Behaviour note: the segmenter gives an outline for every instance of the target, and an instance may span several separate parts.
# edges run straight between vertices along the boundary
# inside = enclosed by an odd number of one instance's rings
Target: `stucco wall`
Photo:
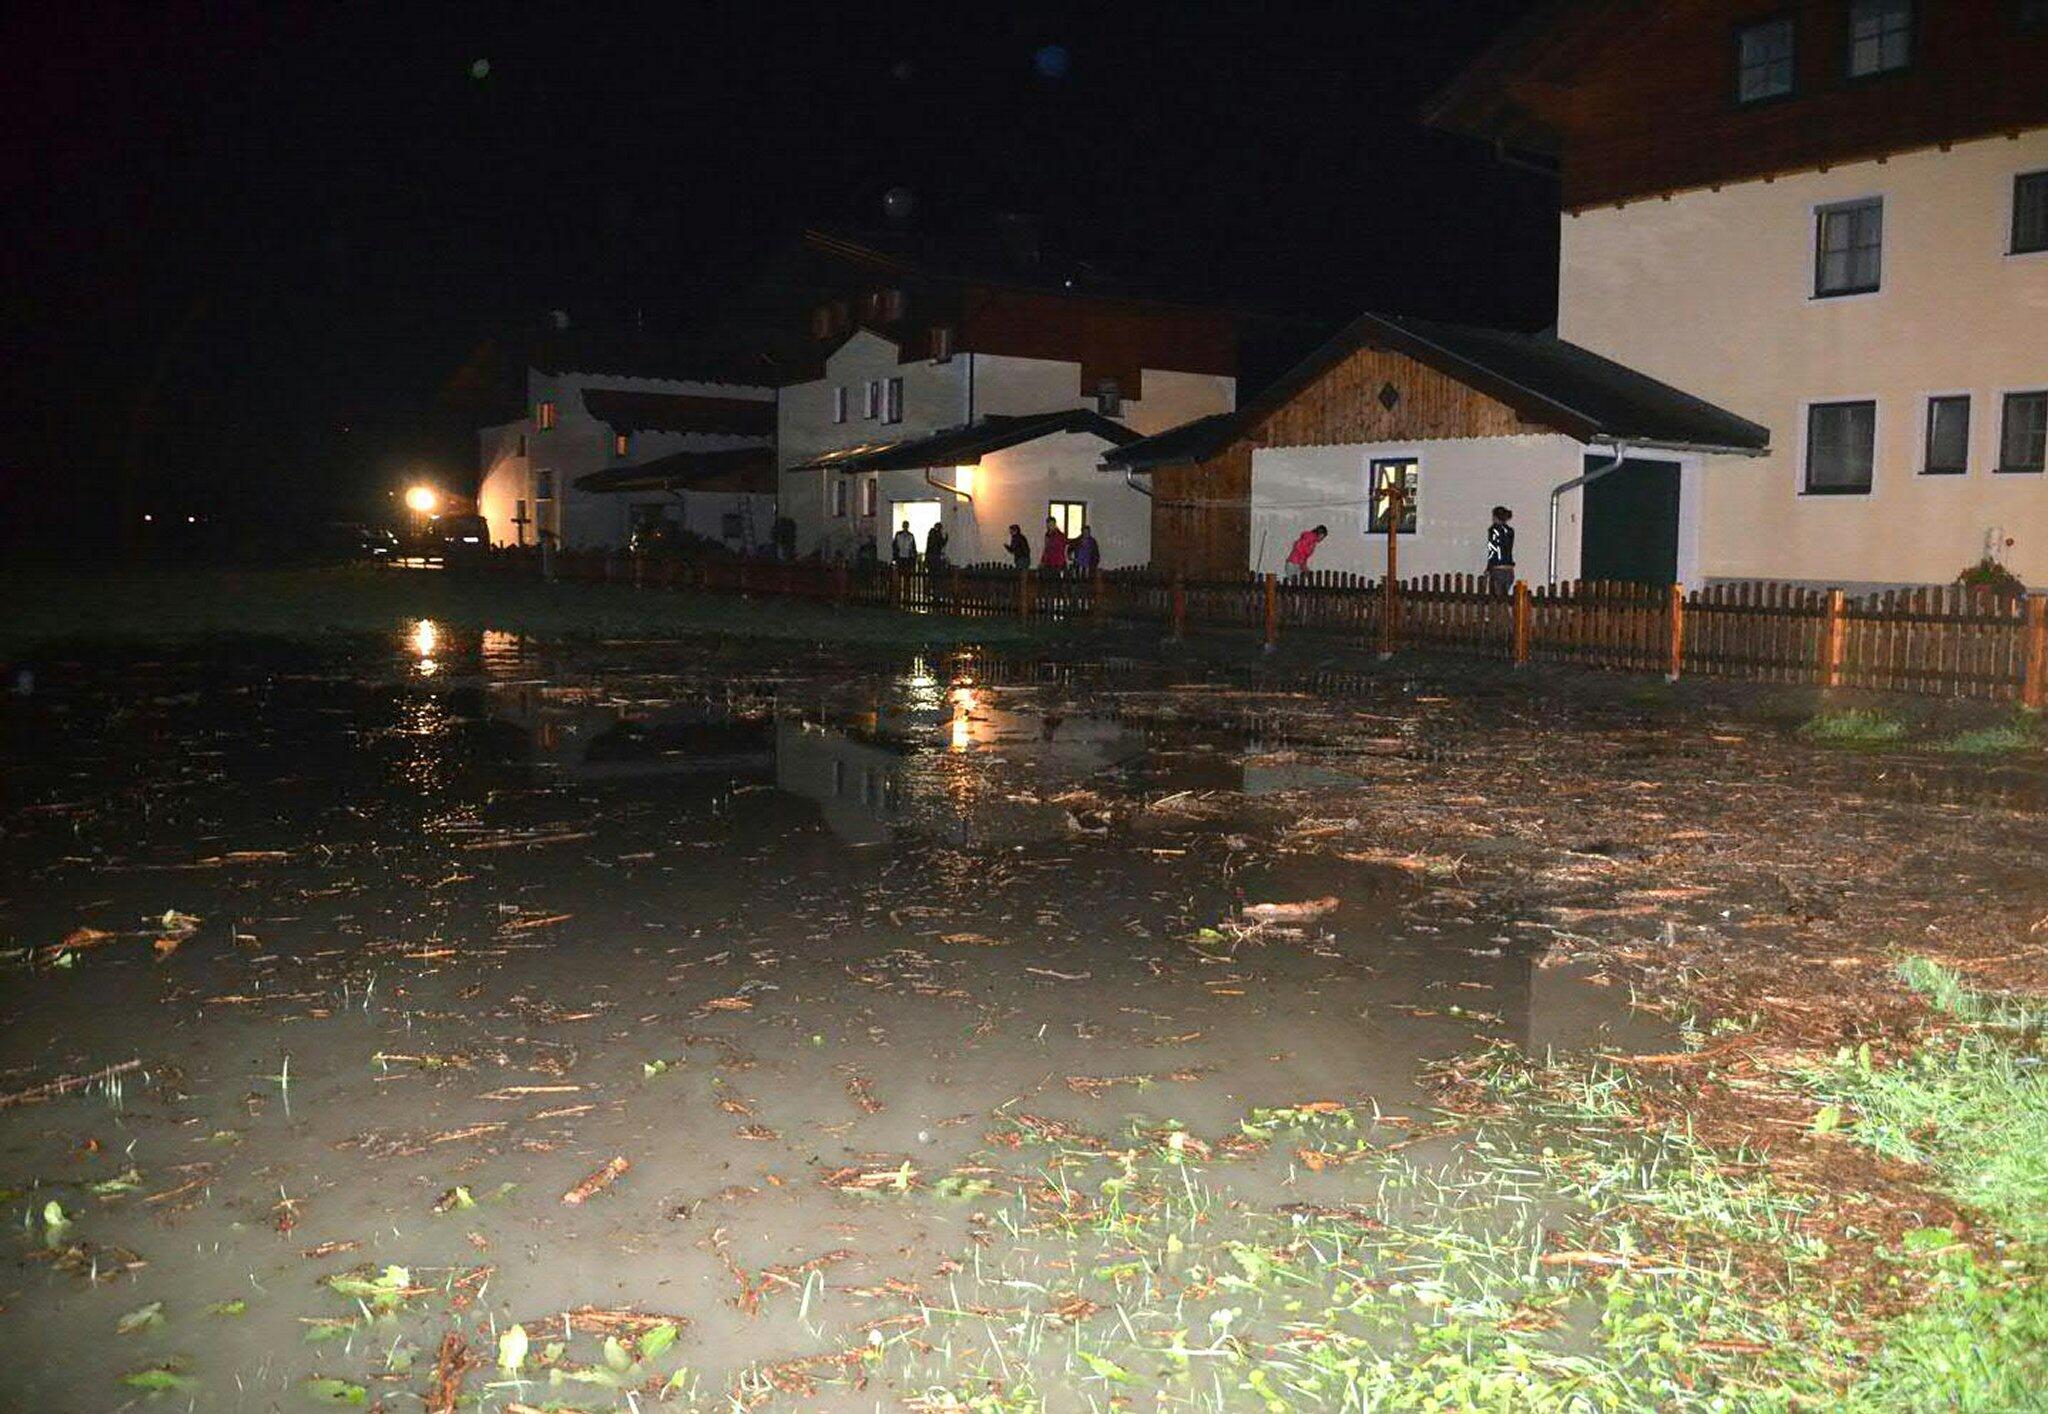
[[[477,503],[478,513],[486,520],[489,542],[495,546],[533,544],[532,525],[525,526],[523,542],[520,533],[522,528],[515,523],[520,501],[526,501],[531,516],[529,459],[520,453],[520,439],[529,426],[525,419],[478,430],[480,476]]]
[[[1703,474],[1701,568],[1705,575],[1864,583],[1945,582],[1993,546],[2030,585],[2048,585],[2048,477],[1995,474],[2002,393],[2048,386],[2048,255],[2007,255],[2013,176],[2048,168],[2048,128],[2003,137],[1750,183],[1562,217],[1559,332],[1563,336],[1769,426],[1774,450],[1764,459],[1713,459]],[[1802,496],[1805,408],[1809,402],[1869,398],[1877,400],[1876,468],[1869,495]],[[1870,295],[1812,299],[1815,206],[1871,196],[1884,197],[1882,289]],[[1971,394],[1970,468],[1961,476],[1922,476],[1926,398],[1939,392]]]
[[[866,443],[904,440],[964,424],[973,416],[1034,414],[1070,407],[1094,407],[1093,392],[1083,394],[1077,362],[960,353],[944,364],[921,360],[899,364],[896,345],[870,332],[858,331],[830,357],[824,378],[781,390],[778,419],[778,466],[785,468],[809,461],[826,450]],[[1141,371],[1143,399],[1125,398],[1120,421],[1148,435],[1235,405],[1233,378],[1148,369]],[[873,529],[857,521],[858,499],[852,500],[853,517],[834,518],[826,473],[783,473],[780,477],[782,512],[796,522],[798,552],[834,551],[850,538]],[[1125,487],[1112,495],[1089,461],[1085,486],[1063,484],[1062,494],[1038,496],[1034,517],[1021,522],[1036,541],[1046,499],[1077,499],[1103,503],[1105,512],[1121,525],[1126,498],[1143,508],[1143,497]],[[863,417],[866,383],[893,377],[904,379],[902,422],[891,424]],[[846,387],[848,415],[844,424],[832,421],[834,387]],[[1149,552],[1149,512],[1142,530],[1123,539]],[[918,473],[892,473],[921,488],[924,482]],[[966,562],[956,536],[953,558]],[[1084,438],[1099,453],[1103,444]]]
[[[1582,473],[1584,448],[1572,439],[1554,435],[1255,449],[1253,456],[1250,570],[1279,573],[1296,536],[1320,522],[1330,531],[1310,564],[1313,569],[1379,576],[1385,574],[1385,533],[1368,533],[1366,499],[1369,464],[1373,458],[1414,456],[1419,459],[1415,533],[1399,537],[1399,576],[1483,572],[1486,559],[1485,537],[1494,504],[1505,504],[1514,512],[1519,576],[1535,584],[1544,578],[1547,506],[1551,488]],[[1579,557],[1579,492],[1561,498],[1559,522],[1559,578],[1576,577]]]

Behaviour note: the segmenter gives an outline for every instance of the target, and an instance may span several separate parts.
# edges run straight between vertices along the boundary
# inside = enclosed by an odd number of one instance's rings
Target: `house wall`
[[[498,442],[487,442],[479,512],[486,517],[493,545],[537,544],[540,530],[549,529],[566,549],[623,548],[631,533],[633,503],[675,499],[659,493],[590,493],[577,490],[574,480],[589,473],[685,450],[723,450],[763,446],[762,438],[745,435],[633,431],[626,458],[615,456],[612,426],[586,411],[580,393],[595,388],[774,401],[775,391],[764,387],[576,372],[528,371],[528,417],[485,432],[503,434]],[[773,510],[762,516],[753,498],[731,503],[753,515],[748,545],[767,544],[773,530]],[[692,529],[705,520],[716,528],[720,511],[709,502],[688,512]],[[529,451],[523,465],[503,454],[503,446],[524,433]],[[537,425],[536,408],[550,399],[555,404],[556,426],[543,432]],[[535,523],[521,530],[511,522],[516,500],[524,498]],[[552,498],[538,496],[546,473],[552,473]]]
[[[1584,446],[1557,433],[1491,437],[1406,440],[1314,446],[1261,447],[1252,451],[1249,569],[1279,573],[1296,536],[1320,522],[1330,531],[1311,563],[1312,569],[1380,576],[1386,573],[1385,534],[1368,532],[1367,492],[1370,461],[1376,457],[1417,457],[1416,533],[1399,537],[1399,576],[1483,572],[1486,560],[1486,534],[1494,504],[1513,509],[1520,577],[1539,583],[1545,569],[1547,504],[1551,488],[1582,473]],[[1575,578],[1579,560],[1579,491],[1562,497],[1559,521],[1559,578]]]
[[[1195,579],[1231,578],[1243,572],[1249,556],[1252,446],[1240,440],[1202,464],[1158,467],[1150,476],[1153,495],[1151,513],[1153,565]]]
[[[523,420],[483,428],[478,431],[480,475],[476,510],[486,520],[489,542],[495,546],[533,544],[530,459],[522,451],[522,438],[528,433],[529,421]]]
[[[800,465],[831,449],[916,438],[988,415],[1024,415],[1095,405],[1093,388],[1084,386],[1081,364],[1058,360],[982,354],[957,354],[947,362],[899,362],[898,346],[872,331],[860,330],[827,359],[823,378],[783,388],[779,401],[777,459],[780,468]],[[858,517],[858,493],[850,493],[850,514],[843,518],[832,515],[831,473],[783,471],[779,476],[782,513],[796,522],[798,553],[850,554],[861,537],[885,544],[892,527]],[[1144,369],[1139,380],[1144,396],[1124,399],[1120,421],[1147,435],[1234,405],[1235,381],[1225,375]],[[1120,524],[1125,506],[1144,507],[1144,496],[1094,470],[1091,460],[1086,488],[1067,487],[1073,494],[1037,496],[1038,508],[1023,524],[1036,543],[1046,499],[1078,499],[1100,504]],[[894,424],[863,416],[869,381],[903,378],[903,420]],[[996,469],[1032,450],[1025,446],[985,460],[981,485],[1000,484]],[[833,422],[833,388],[847,388],[847,421]],[[969,557],[956,536],[952,557],[958,561],[998,557],[999,545]],[[1125,541],[1150,546],[1149,512],[1143,531],[1124,534]],[[921,486],[921,474],[885,473]],[[1097,439],[1083,438],[1098,454],[1103,446]]]
[[[891,510],[897,502],[939,500],[947,531],[949,560],[957,564],[1007,562],[1008,526],[1018,524],[1032,544],[1034,564],[1041,549],[1048,502],[1056,500],[1086,502],[1088,521],[1100,545],[1105,569],[1147,564],[1150,557],[1150,504],[1143,494],[1097,469],[1108,444],[1089,434],[1057,434],[991,454],[968,471],[972,501],[933,489],[919,470],[875,473],[880,514],[876,519],[882,550],[901,519]],[[841,524],[826,531],[828,553],[848,553],[861,526]],[[933,480],[957,485],[959,467],[934,470]],[[850,507],[858,510],[858,489],[849,489]]]
[[[1562,221],[1559,334],[1770,427],[1772,442],[1766,458],[1709,458],[1702,477],[1700,567],[1706,577],[1783,579],[1852,585],[1944,582],[1991,550],[2030,585],[2048,584],[2048,477],[1996,473],[2001,393],[2048,387],[2048,255],[2007,255],[2013,176],[2048,168],[2048,128],[1936,149],[1567,216]],[[1806,405],[1866,397],[1877,400],[1876,466],[1868,495],[1802,495]],[[1815,206],[1869,196],[1885,198],[1881,290],[1871,295],[1812,299]],[[1939,392],[1971,394],[1969,471],[1959,476],[1922,475],[1926,398]]]

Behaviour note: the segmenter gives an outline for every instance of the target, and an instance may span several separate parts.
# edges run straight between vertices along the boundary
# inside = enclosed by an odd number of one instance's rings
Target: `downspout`
[[[933,468],[926,466],[923,470],[924,481],[931,488],[947,492],[962,499],[971,505],[974,500],[973,494],[956,486],[938,482],[933,476]]]
[[[1607,463],[1557,485],[1550,491],[1548,506],[1548,539],[1546,573],[1546,583],[1555,584],[1557,580],[1557,538],[1558,516],[1560,498],[1566,493],[1583,487],[1619,469],[1626,459],[1628,449],[1625,443],[1617,442],[1612,445],[1612,459]]]

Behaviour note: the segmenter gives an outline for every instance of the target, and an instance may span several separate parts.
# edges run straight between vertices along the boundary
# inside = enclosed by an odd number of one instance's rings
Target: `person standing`
[[[1070,550],[1071,563],[1076,572],[1083,575],[1090,575],[1100,567],[1100,548],[1090,526],[1084,523],[1079,536],[1071,543]]]
[[[1041,552],[1040,565],[1042,569],[1059,572],[1063,572],[1068,566],[1068,539],[1056,520],[1048,516],[1046,524],[1045,536]]]
[[[906,519],[892,539],[892,562],[897,569],[906,570],[914,568],[918,552],[917,541],[909,523]]]
[[[935,573],[944,566],[946,555],[947,534],[941,521],[934,521],[927,534],[925,549],[925,561],[927,570]]]
[[[1308,572],[1311,558],[1328,534],[1327,526],[1319,524],[1301,533],[1295,541],[1286,559],[1283,577],[1289,580],[1299,580]]]
[[[1492,520],[1487,531],[1486,581],[1489,593],[1503,596],[1512,593],[1516,577],[1514,554],[1515,532],[1511,524],[1512,512],[1507,506],[1497,505],[1492,508]]]
[[[1023,534],[1019,525],[1013,523],[1010,527],[1006,548],[1012,559],[1014,568],[1019,571],[1027,570],[1030,566],[1031,550],[1028,540]]]

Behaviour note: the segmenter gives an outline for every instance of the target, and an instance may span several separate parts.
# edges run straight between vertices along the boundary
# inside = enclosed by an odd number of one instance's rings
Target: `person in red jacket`
[[[1294,543],[1287,557],[1282,577],[1291,580],[1302,578],[1308,571],[1310,559],[1328,534],[1327,526],[1319,524],[1303,532]]]
[[[1043,570],[1064,571],[1068,564],[1068,538],[1056,520],[1048,516],[1041,555],[1040,565]]]

